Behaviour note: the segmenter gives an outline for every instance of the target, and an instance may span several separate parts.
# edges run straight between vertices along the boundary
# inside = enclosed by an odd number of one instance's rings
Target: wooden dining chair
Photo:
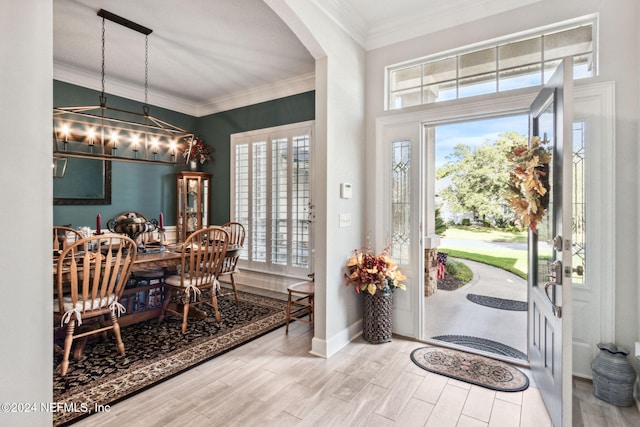
[[[162,322],[166,313],[182,317],[182,333],[186,333],[187,321],[190,307],[201,304],[210,305],[214,310],[216,321],[220,322],[221,317],[218,308],[217,295],[220,286],[218,280],[229,241],[229,233],[220,227],[208,227],[194,232],[188,236],[181,248],[182,254],[179,274],[166,277],[165,281],[166,293],[162,313],[158,322]],[[170,307],[172,301],[183,304],[182,313]],[[201,296],[203,292],[210,292],[210,302]]]
[[[65,226],[53,226],[53,251],[58,253],[67,247],[71,243],[78,241],[84,237],[80,232],[72,228]]]
[[[233,274],[239,272],[237,265],[240,256],[240,252],[244,244],[245,236],[245,228],[241,223],[235,222],[229,222],[220,226],[229,233],[229,246],[234,248],[232,255],[230,249],[224,260],[220,276],[229,276],[234,294],[236,303],[238,303],[238,295],[235,280]]]
[[[71,244],[63,250],[56,262],[55,285],[57,296],[54,300],[54,319],[56,323],[66,327],[61,375],[65,377],[69,364],[69,356],[73,341],[79,338],[108,331],[112,329],[117,341],[117,347],[121,355],[125,355],[125,349],[121,338],[118,317],[125,309],[119,302],[137,253],[135,242],[126,236],[111,234],[83,238]],[[98,319],[100,327],[86,331],[80,331],[79,326],[88,319]]]

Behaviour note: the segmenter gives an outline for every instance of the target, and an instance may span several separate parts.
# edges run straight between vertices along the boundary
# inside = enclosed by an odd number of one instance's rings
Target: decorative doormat
[[[527,389],[529,385],[529,379],[523,372],[503,362],[485,357],[451,349],[434,347],[423,347],[412,351],[411,358],[414,363],[425,370],[494,390],[508,392],[515,392]]]
[[[495,354],[509,357],[517,359],[527,360],[526,354],[512,347],[492,340],[470,336],[454,335],[443,335],[432,337],[432,339],[446,342]]]
[[[467,294],[466,298],[470,301],[480,305],[498,309],[516,311],[527,311],[528,307],[528,303],[520,301],[487,296],[480,295],[474,294]]]
[[[119,356],[113,334],[109,334],[107,341],[103,342],[98,334],[93,341],[90,337],[84,351],[84,359],[80,361],[70,360],[68,374],[64,377],[59,376],[62,354],[54,354],[53,385],[53,401],[71,410],[53,413],[53,426],[65,424],[90,414],[94,408],[114,403],[163,381],[284,325],[286,318],[286,301],[261,296],[238,291],[239,302],[236,306],[234,295],[218,298],[222,324],[218,326],[208,306],[200,305],[210,315],[205,319],[189,318],[186,334],[181,334],[181,319],[168,315],[161,325],[154,319],[120,328],[127,355]]]

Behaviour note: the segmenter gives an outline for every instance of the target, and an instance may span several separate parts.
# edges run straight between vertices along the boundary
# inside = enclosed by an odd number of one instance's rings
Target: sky
[[[446,156],[450,154],[455,146],[459,144],[465,144],[471,146],[479,146],[486,140],[493,141],[497,140],[499,134],[514,131],[519,134],[528,135],[528,115],[519,115],[515,116],[502,117],[490,119],[449,124],[436,126],[436,140],[435,144],[436,156],[436,168],[440,167],[447,162]]]

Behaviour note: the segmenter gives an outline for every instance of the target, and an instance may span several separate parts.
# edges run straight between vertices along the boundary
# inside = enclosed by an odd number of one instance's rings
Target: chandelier
[[[54,158],[71,157],[177,165],[181,152],[194,143],[194,134],[150,115],[148,101],[148,36],[152,30],[107,11],[100,9],[97,14],[102,18],[102,89],[98,105],[85,106],[53,107]],[[108,107],[105,92],[105,19],[116,23],[145,35],[145,98],[141,113]]]

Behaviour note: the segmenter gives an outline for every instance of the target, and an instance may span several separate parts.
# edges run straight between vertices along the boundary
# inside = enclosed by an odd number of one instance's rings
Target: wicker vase
[[[363,338],[367,341],[374,344],[388,342],[392,341],[392,294],[386,294],[379,290],[373,296],[368,292],[364,292],[363,322]]]

